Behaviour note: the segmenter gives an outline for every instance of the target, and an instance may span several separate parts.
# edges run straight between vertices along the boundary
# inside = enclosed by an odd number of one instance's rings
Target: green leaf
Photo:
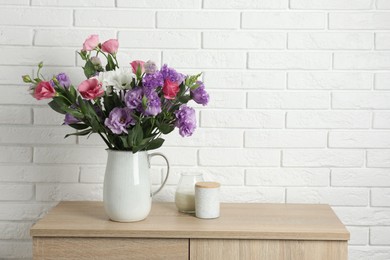
[[[63,110],[61,106],[54,100],[51,101],[47,104],[55,111],[61,114],[66,114],[67,112]]]
[[[93,104],[89,101],[88,101],[86,102],[85,102],[87,109],[89,115],[93,117],[97,117],[97,115]]]
[[[177,95],[178,96],[180,97],[181,96],[184,94],[185,94],[186,88],[185,84],[181,83],[179,86],[179,91]]]
[[[127,149],[128,147],[129,149],[128,139],[127,141],[127,136],[120,136],[121,142],[122,140],[123,147]]]
[[[153,140],[146,145],[146,150],[151,150],[156,149],[160,147],[161,147],[165,140],[161,138],[157,138]]]
[[[197,89],[197,88],[201,85],[196,83],[189,88],[193,91]]]
[[[108,55],[107,60],[106,71],[110,71],[115,69],[115,64],[113,59],[111,55]]]
[[[60,105],[60,108],[64,111],[68,112],[68,110],[75,110],[70,108],[71,104],[67,99],[61,96],[58,96],[53,98],[53,101],[56,102],[59,107]]]
[[[143,139],[141,142],[141,145],[147,145],[154,137],[155,139],[156,134],[155,134],[151,136]]]
[[[142,147],[137,146],[133,146],[132,148],[132,152],[135,153],[136,153],[142,149],[143,149],[143,145]]]
[[[83,100],[81,96],[79,96],[78,99],[78,103],[82,113],[87,116],[88,114],[88,110],[86,105],[86,101]]]
[[[96,74],[96,70],[94,65],[93,64],[90,60],[87,60],[87,61],[84,67],[83,66],[85,76],[88,78],[89,78],[95,75]]]
[[[68,113],[80,120],[84,119],[84,115],[80,112],[74,109],[68,108],[66,110],[67,114]]]
[[[127,142],[130,148],[131,147],[133,146],[133,130],[128,130],[127,141]]]
[[[94,118],[91,118],[90,120],[91,126],[94,132],[99,132],[101,128],[101,126],[98,121]]]
[[[84,136],[90,134],[92,131],[92,129],[89,129],[82,131],[69,134],[65,135],[65,139],[66,138],[73,135],[78,136]]]
[[[80,107],[82,114],[84,114],[86,119],[91,126],[93,130],[93,132],[100,132],[100,130],[101,130],[105,131],[104,127],[101,126],[99,117],[97,115],[95,111],[91,102],[89,101],[83,100],[80,96],[78,99],[78,103]]]
[[[114,138],[115,135],[108,133],[107,137],[109,142],[114,145],[115,144],[114,139],[115,141],[115,136]]]
[[[82,124],[79,123],[75,124],[69,124],[69,126],[73,128],[78,130],[82,130],[88,128],[89,126],[85,124]]]
[[[70,100],[75,103],[76,103],[77,97],[77,92],[74,86],[72,84],[69,89],[69,94],[71,98]]]
[[[109,96],[107,95],[103,97],[103,101],[104,107],[107,113],[107,116],[110,112],[112,112],[110,111],[116,107],[114,97],[113,95]]]
[[[118,148],[119,150],[123,150],[124,148],[124,146],[121,139],[118,135],[114,135],[113,138],[113,142],[114,146]]]
[[[111,111],[113,109],[116,107],[121,107],[124,105],[123,103],[116,92],[113,92],[109,95],[107,95],[103,96],[103,103],[105,110],[105,111],[107,114],[108,115]]]
[[[159,131],[160,130],[162,134],[168,134],[174,130],[174,126],[169,124],[161,123],[163,124],[159,124],[158,127]]]
[[[190,95],[183,95],[185,96],[180,96],[179,99],[180,102],[184,104],[187,103],[188,103],[189,99],[190,101],[191,99]]]
[[[175,111],[179,109],[182,104],[178,103],[180,104],[173,105],[170,109],[170,111]]]
[[[141,142],[143,139],[143,130],[140,124],[137,124],[133,129],[133,144],[134,146],[138,146]]]
[[[60,96],[58,97],[54,97],[52,101],[50,103],[49,101],[49,106],[55,111],[59,113],[64,114],[68,113],[75,117],[79,119],[83,119],[84,117],[83,113],[82,113],[75,109],[69,107],[69,102],[64,98]]]
[[[194,90],[198,88],[199,86],[200,85],[196,83],[198,79],[201,75],[203,73],[199,73],[199,74],[192,76],[187,76],[187,78],[185,80],[185,85],[189,87],[192,90]]]
[[[87,54],[87,52],[82,50],[81,52],[77,52],[83,60],[87,60],[88,59]]]
[[[52,99],[57,102],[59,104],[63,104],[63,105],[68,107],[72,105],[71,101],[70,103],[69,100],[62,96],[57,96]]]

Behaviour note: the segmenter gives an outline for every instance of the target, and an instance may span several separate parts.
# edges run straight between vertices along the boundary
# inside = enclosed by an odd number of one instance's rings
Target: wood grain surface
[[[316,241],[276,240],[229,240],[207,239],[191,239],[190,246],[190,260],[197,260],[211,259],[216,260],[236,260],[240,259],[247,260],[306,260],[345,260],[348,258],[347,245],[347,241]]]
[[[189,251],[189,239],[155,239],[121,238],[79,238],[39,237],[33,239],[33,253],[34,259],[46,260],[53,259],[69,259],[88,260],[92,259],[111,260],[121,259],[134,260],[164,260],[168,259],[173,260],[181,260],[188,259]]]
[[[349,239],[349,233],[328,205],[312,204],[221,204],[221,217],[217,219],[199,219],[192,215],[184,214],[177,211],[173,203],[154,203],[150,214],[146,220],[130,223],[121,223],[110,221],[104,211],[102,202],[62,202],[31,228],[31,235],[35,237],[105,237],[128,238],[196,238],[237,239],[273,239],[296,240],[341,240],[345,241]]]

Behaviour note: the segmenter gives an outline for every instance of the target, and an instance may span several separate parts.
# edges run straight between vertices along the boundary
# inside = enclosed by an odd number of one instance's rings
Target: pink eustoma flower
[[[133,73],[136,74],[139,66],[141,67],[141,74],[145,72],[145,70],[144,66],[145,62],[140,60],[135,60],[130,63],[130,64],[132,68]]]
[[[83,50],[86,51],[91,51],[95,49],[99,44],[99,39],[98,35],[92,34],[94,35],[90,35],[85,41],[83,45]]]
[[[78,90],[83,98],[86,99],[92,100],[97,98],[103,96],[104,92],[104,91],[102,88],[102,84],[95,78],[91,78],[86,80],[85,80],[79,84],[78,89]]]
[[[119,43],[117,39],[111,39],[106,41],[102,44],[101,49],[104,52],[106,52],[110,54],[114,54],[118,51]]]
[[[179,91],[179,84],[175,82],[173,82],[167,79],[167,80],[164,81],[164,85],[162,89],[163,93],[164,93],[164,97],[167,99],[175,99],[176,96]]]
[[[55,97],[56,92],[54,88],[49,82],[46,81],[42,81],[38,83],[33,93],[34,98],[38,99],[36,100],[48,99],[53,97],[54,95]]]

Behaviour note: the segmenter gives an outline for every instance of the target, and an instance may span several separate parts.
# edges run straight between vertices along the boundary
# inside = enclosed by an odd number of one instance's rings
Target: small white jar
[[[218,218],[220,215],[220,206],[219,197],[220,183],[216,182],[197,182],[195,186],[195,201],[196,217],[206,219]]]

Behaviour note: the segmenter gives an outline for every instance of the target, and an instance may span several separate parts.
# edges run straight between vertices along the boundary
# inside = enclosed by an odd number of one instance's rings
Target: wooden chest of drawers
[[[42,219],[31,228],[31,234],[33,238],[33,249],[34,259],[210,259],[214,260],[261,259],[283,259],[310,260],[317,259],[347,260],[347,242],[349,238],[349,233],[328,205],[290,204],[221,204],[221,218],[208,220],[199,219],[193,216],[177,212],[173,203],[153,203],[152,211],[146,220],[133,223],[119,223],[110,221],[104,212],[102,202],[61,202]]]

